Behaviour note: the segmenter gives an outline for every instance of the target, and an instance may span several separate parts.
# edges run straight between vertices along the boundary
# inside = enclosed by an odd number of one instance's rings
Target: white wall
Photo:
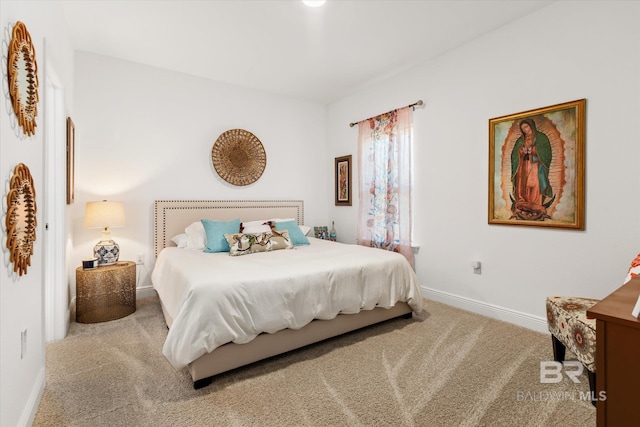
[[[416,257],[416,270],[426,296],[545,331],[545,296],[562,294],[602,298],[620,286],[631,261],[640,249],[640,201],[635,195],[639,182],[637,167],[640,149],[636,128],[640,109],[640,2],[561,1],[400,75],[395,80],[378,84],[328,107],[328,156],[357,155],[357,128],[347,124],[423,99],[427,105],[414,111],[415,141],[415,240],[421,247]],[[583,98],[587,100],[586,131],[586,230],[574,231],[544,228],[488,225],[488,119]],[[344,240],[355,241],[357,191],[353,208],[332,207],[328,214],[335,219],[337,232]],[[482,275],[472,274],[471,260],[482,261]]]
[[[100,237],[100,231],[83,229],[84,206],[87,201],[106,199],[124,201],[127,223],[126,227],[112,229],[112,236],[121,248],[121,259],[134,261],[136,254],[144,253],[146,265],[138,268],[138,290],[151,288],[150,275],[155,261],[153,245],[153,200],[180,199],[229,200],[302,199],[305,203],[305,222],[309,224],[326,223],[329,196],[322,183],[331,178],[331,164],[326,151],[326,109],[322,105],[275,96],[235,87],[188,75],[83,52],[76,52],[76,113],[74,119],[76,127],[76,202],[73,207],[71,221],[74,234],[74,251],[72,262],[79,267],[82,259],[91,256],[93,247]],[[267,154],[267,165],[261,179],[245,188],[232,186],[219,178],[211,163],[211,148],[222,132],[239,127],[251,132],[261,140]]]
[[[559,2],[402,74],[396,81],[375,85],[328,107],[237,88],[190,76],[85,53],[76,53],[76,66],[57,4],[45,1],[0,1],[4,70],[10,29],[17,19],[27,23],[41,62],[44,38],[65,84],[67,108],[76,125],[76,202],[68,208],[71,297],[74,293],[73,270],[89,254],[100,233],[82,228],[85,201],[107,198],[125,202],[128,224],[112,233],[121,246],[123,260],[144,252],[146,263],[139,271],[139,289],[147,289],[153,264],[153,200],[179,198],[208,199],[304,199],[307,225],[326,224],[335,219],[340,241],[355,241],[357,190],[353,207],[333,207],[333,158],[352,153],[357,167],[357,130],[347,124],[424,98],[426,105],[414,114],[416,142],[415,237],[421,248],[415,260],[418,275],[427,296],[536,328],[544,324],[544,297],[550,294],[565,294],[603,297],[618,287],[639,247],[636,159],[640,153],[633,128],[640,113],[639,2]],[[580,231],[487,225],[488,119],[580,98],[587,98],[586,183],[586,230]],[[12,274],[5,248],[0,274],[0,425],[26,425],[36,409],[44,383],[44,348],[41,238],[37,240],[28,274],[19,278]],[[211,147],[220,133],[231,128],[243,128],[259,136],[267,152],[267,170],[257,183],[240,189],[218,179],[210,160]],[[43,180],[42,132],[27,140],[19,135],[8,99],[6,76],[3,71],[4,102],[0,106],[0,171],[6,191],[12,170],[19,161],[29,165],[38,189]],[[29,332],[28,356],[20,361],[20,331],[26,327]],[[470,260],[483,261],[482,275],[472,275]],[[42,236],[44,222],[39,214],[37,236]]]
[[[2,84],[4,101],[0,105],[0,176],[3,183],[2,224],[4,224],[6,213],[6,197],[13,169],[20,162],[28,166],[33,177],[36,190],[37,218],[36,240],[30,266],[25,276],[17,276],[13,271],[13,265],[9,263],[9,254],[6,248],[6,229],[2,227],[2,262],[0,266],[0,426],[15,426],[28,425],[35,414],[45,380],[43,311],[44,293],[42,276],[44,256],[42,242],[44,238],[43,197],[44,182],[43,171],[43,152],[45,63],[54,63],[67,93],[72,95],[73,65],[73,54],[58,5],[47,1],[0,1],[0,20],[2,31]],[[10,43],[12,29],[16,21],[24,22],[31,36],[35,48],[40,87],[36,135],[26,138],[17,124],[10,100],[6,73],[8,44]],[[27,328],[27,351],[25,357],[21,359],[20,331]],[[65,170],[58,176],[64,180]],[[46,54],[44,47],[46,38]]]

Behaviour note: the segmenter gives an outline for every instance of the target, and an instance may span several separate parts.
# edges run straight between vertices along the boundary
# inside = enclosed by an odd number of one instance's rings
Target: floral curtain
[[[359,163],[359,215],[357,235],[357,244],[385,249],[403,254],[413,267],[413,254],[411,246],[411,179],[412,110],[409,106],[363,121],[359,123],[359,141],[358,145]]]

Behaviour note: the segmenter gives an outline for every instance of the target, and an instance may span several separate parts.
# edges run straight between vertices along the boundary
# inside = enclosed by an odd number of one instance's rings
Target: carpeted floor
[[[33,426],[420,426],[595,426],[595,408],[583,398],[590,391],[586,374],[580,377],[581,383],[575,384],[565,376],[561,383],[540,384],[540,362],[552,360],[551,340],[549,336],[428,300],[425,312],[411,320],[401,319],[374,326],[217,376],[211,386],[195,391],[186,370],[175,371],[160,352],[167,332],[157,298],[138,300],[138,310],[127,318],[100,324],[72,324],[67,338],[46,345],[46,388]]]

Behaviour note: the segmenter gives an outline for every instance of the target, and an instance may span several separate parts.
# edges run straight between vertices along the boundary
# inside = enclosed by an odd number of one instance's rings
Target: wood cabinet
[[[638,397],[637,390],[640,383],[640,320],[632,316],[631,313],[640,293],[640,276],[638,276],[602,300],[587,311],[587,316],[596,319],[596,396],[597,426],[635,426],[640,425],[638,418]]]

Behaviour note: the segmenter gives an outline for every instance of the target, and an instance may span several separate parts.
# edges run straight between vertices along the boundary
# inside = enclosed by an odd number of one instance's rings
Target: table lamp
[[[125,224],[125,216],[122,202],[113,202],[104,200],[102,201],[86,202],[86,206],[84,224],[86,228],[102,228],[102,239],[94,246],[94,256],[98,261],[98,266],[114,265],[118,260],[119,256],[119,246],[111,237],[110,227],[123,227]]]

